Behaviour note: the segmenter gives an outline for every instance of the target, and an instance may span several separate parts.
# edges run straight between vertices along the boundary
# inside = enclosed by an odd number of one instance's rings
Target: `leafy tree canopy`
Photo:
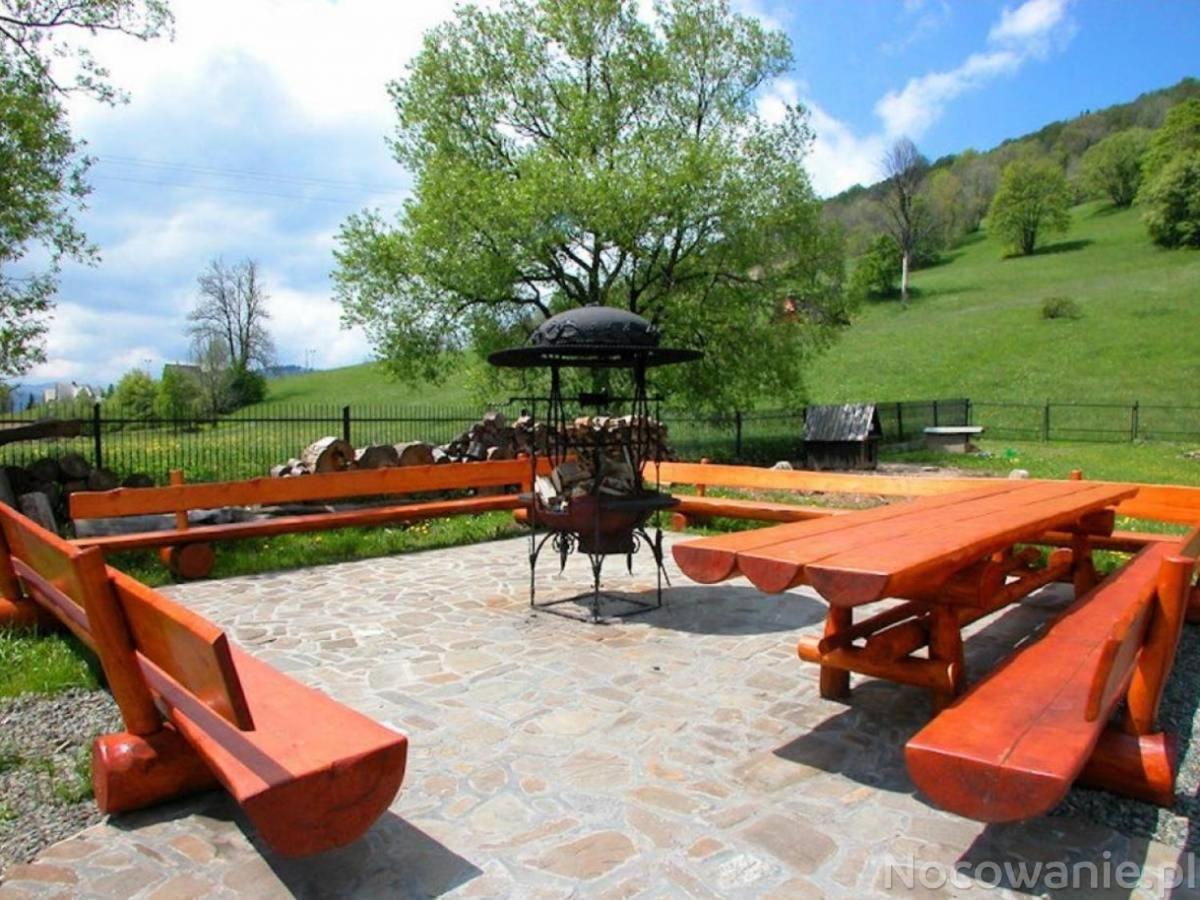
[[[659,383],[683,399],[724,408],[774,390],[781,399],[798,399],[805,361],[846,318],[841,236],[824,224],[803,163],[813,138],[804,109],[790,106],[769,123],[756,112],[755,92],[791,64],[787,37],[731,10],[727,0],[664,0],[652,24],[638,18],[636,0],[506,0],[496,12],[462,6],[453,20],[430,31],[405,77],[390,86],[398,117],[394,156],[415,175],[413,196],[393,226],[371,211],[352,216],[341,229],[334,284],[347,322],[364,324],[381,358],[400,376],[438,377],[441,351],[467,345],[481,351],[518,342],[544,317],[573,306],[598,304],[624,307],[657,322],[670,342],[704,348],[706,361],[665,373]]]
[[[1179,155],[1164,168],[1144,190],[1142,200],[1146,208],[1143,218],[1154,241],[1166,247],[1200,247],[1200,150]]]
[[[84,178],[90,161],[80,153],[80,144],[72,138],[62,99],[75,91],[109,104],[122,98],[86,49],[71,45],[69,35],[119,31],[143,40],[156,36],[170,25],[170,12],[161,0],[0,0],[0,380],[20,375],[45,357],[42,343],[63,259],[94,262],[97,253],[75,225],[74,216],[89,191]],[[70,57],[75,73],[70,82],[59,81],[51,67],[52,58]],[[40,267],[31,259],[45,259]]]
[[[1128,207],[1133,203],[1141,182],[1142,172],[1142,158],[1152,133],[1147,129],[1135,127],[1110,135],[1088,149],[1081,158],[1081,182],[1089,194],[1108,197],[1117,207]]]
[[[1070,187],[1062,170],[1053,160],[1022,155],[1009,163],[1002,172],[1000,184],[989,209],[988,230],[1008,243],[1017,254],[1026,255],[1033,254],[1039,238],[1047,234],[1064,232],[1070,224],[1069,210],[1073,199]]]
[[[1166,115],[1161,126],[1152,134],[1143,161],[1143,182],[1149,185],[1160,172],[1179,156],[1200,149],[1200,99],[1193,98],[1173,106]]]

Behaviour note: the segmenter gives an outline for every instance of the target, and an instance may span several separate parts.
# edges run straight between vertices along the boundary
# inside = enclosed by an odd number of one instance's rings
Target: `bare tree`
[[[909,138],[900,138],[885,154],[881,162],[886,188],[881,200],[887,215],[887,230],[897,243],[901,253],[901,302],[908,302],[909,274],[914,251],[933,221],[918,194],[928,169],[928,162]]]
[[[209,336],[202,338],[197,337],[193,342],[192,360],[196,368],[196,379],[200,390],[202,411],[209,415],[216,415],[229,410],[229,380],[230,358],[225,344],[222,339]]]
[[[270,316],[266,307],[267,295],[259,277],[257,261],[248,258],[229,267],[221,259],[211,260],[208,269],[198,277],[199,294],[196,305],[189,314],[189,332],[197,351],[208,351],[210,343],[217,342],[227,351],[229,364],[234,369],[248,370],[254,362],[264,367],[272,361],[274,346],[266,326]]]

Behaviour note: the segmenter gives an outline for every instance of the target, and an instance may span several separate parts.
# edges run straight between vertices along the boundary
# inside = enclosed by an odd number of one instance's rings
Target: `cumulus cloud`
[[[1017,8],[1004,8],[999,19],[987,35],[990,49],[969,55],[961,64],[950,70],[933,72],[910,79],[901,90],[888,92],[877,102],[875,110],[888,136],[917,138],[941,117],[947,103],[963,94],[981,87],[1001,75],[1014,73],[1030,58],[1043,56],[1059,30],[1067,24],[1067,10],[1070,0],[1027,0]]]
[[[1044,56],[1051,48],[1070,39],[1074,28],[1067,11],[1072,0],[1029,0],[1014,8],[1006,7],[987,35],[987,48],[968,55],[959,65],[947,70],[930,72],[910,79],[902,88],[885,93],[873,108],[881,129],[865,136],[857,135],[848,125],[829,114],[809,98],[800,97],[793,82],[779,81],[765,92],[759,106],[764,112],[781,107],[788,95],[803,100],[810,111],[817,136],[809,166],[815,187],[825,196],[859,183],[871,183],[879,177],[879,161],[886,146],[903,135],[917,140],[941,118],[948,103],[1003,76],[1017,72],[1028,60]],[[927,0],[912,0],[904,5],[908,13],[921,13]]]

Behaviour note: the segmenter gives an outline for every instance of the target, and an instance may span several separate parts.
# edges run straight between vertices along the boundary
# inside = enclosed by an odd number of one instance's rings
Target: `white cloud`
[[[371,357],[369,342],[360,328],[342,329],[340,325],[340,306],[326,293],[283,286],[269,289],[268,309],[271,314],[270,332],[275,342],[280,361],[302,361],[311,359],[316,368],[329,368],[359,363]],[[267,272],[267,284],[275,283],[277,277]]]
[[[1074,32],[1067,11],[1071,0],[1029,0],[1015,8],[1005,8],[989,32],[987,49],[971,53],[962,63],[949,70],[931,72],[910,79],[903,88],[885,93],[876,103],[874,111],[882,128],[861,138],[848,125],[829,114],[809,98],[800,98],[794,84],[783,79],[768,88],[759,103],[764,115],[780,112],[784,103],[802,99],[810,111],[817,136],[809,166],[815,188],[825,196],[859,183],[870,183],[878,179],[880,159],[886,146],[901,136],[917,139],[942,117],[946,106],[954,99],[1020,69],[1029,59],[1042,57],[1056,41],[1065,42]],[[918,14],[926,4],[920,0],[905,3],[905,11]]]
[[[146,368],[156,373],[166,359],[161,348],[146,342],[147,337],[175,328],[180,324],[171,312],[157,314],[95,309],[76,302],[59,301],[47,342],[47,362],[36,367],[24,380],[28,382],[73,380],[99,385],[115,382],[123,373],[133,368]],[[97,360],[96,353],[98,346],[103,346],[103,357]]]

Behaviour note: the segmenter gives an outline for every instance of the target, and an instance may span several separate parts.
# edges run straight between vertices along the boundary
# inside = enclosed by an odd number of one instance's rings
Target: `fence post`
[[[1136,441],[1138,437],[1139,429],[1139,413],[1140,401],[1135,401],[1131,410],[1131,442]]]
[[[971,400],[968,397],[965,401],[965,424],[970,427],[973,423],[973,409]]]
[[[939,405],[937,400],[935,399],[932,404],[933,406],[933,423],[934,427],[939,427]]]
[[[735,459],[740,461],[742,457],[743,443],[743,431],[742,412],[739,410],[735,410]]]
[[[903,403],[898,401],[896,404],[897,430],[898,430],[897,441],[899,443],[904,443],[904,436],[903,417],[902,413]]]
[[[351,413],[349,404],[342,407],[342,439],[348,443],[352,443],[351,438]]]
[[[93,446],[95,466],[98,469],[103,467],[102,427],[101,408],[101,404],[97,402],[93,404],[92,416],[93,436]]]
[[[1043,442],[1049,442],[1050,438],[1051,416],[1051,405],[1048,399],[1044,407],[1043,424]]]

